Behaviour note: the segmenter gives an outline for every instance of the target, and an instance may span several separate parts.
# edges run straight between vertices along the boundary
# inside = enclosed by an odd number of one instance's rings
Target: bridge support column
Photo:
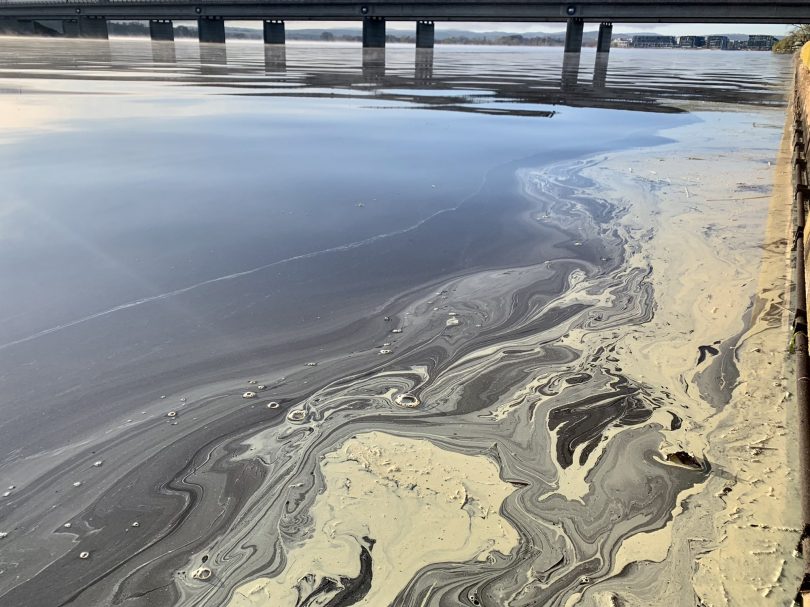
[[[225,43],[225,31],[224,22],[221,18],[211,17],[207,17],[198,19],[198,26],[199,42],[204,43]]]
[[[368,17],[363,20],[363,29],[362,36],[364,48],[385,48],[385,19],[376,17]]]
[[[278,20],[265,20],[263,26],[264,43],[272,45],[284,45],[286,40],[285,31],[285,25],[284,21]]]
[[[597,53],[609,53],[611,44],[613,25],[612,23],[600,23],[597,45]]]
[[[78,38],[80,35],[80,29],[78,20],[74,19],[67,19],[62,22],[63,33],[64,37],[69,38]]]
[[[149,24],[150,32],[150,36],[153,41],[174,41],[174,35],[173,22],[170,20],[159,19],[161,20],[150,20]]]
[[[569,19],[567,23],[565,43],[565,53],[581,53],[584,26],[584,23],[582,19]]]
[[[416,28],[416,48],[425,49],[432,49],[434,46],[434,38],[435,40],[434,31],[434,22],[430,21],[417,21]]]
[[[83,16],[78,18],[79,32],[80,37],[94,39],[108,39],[108,31],[106,19],[103,17],[87,17]]]

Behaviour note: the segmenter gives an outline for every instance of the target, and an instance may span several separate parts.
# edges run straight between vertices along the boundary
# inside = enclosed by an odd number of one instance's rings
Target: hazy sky
[[[784,35],[791,27],[782,25],[718,24],[703,25],[699,24],[616,24],[614,26],[614,33],[645,31],[670,35],[703,35],[717,33],[736,33]],[[492,23],[436,22],[436,30],[447,30],[460,29],[474,31],[504,31],[524,33],[558,32],[566,28],[563,23]],[[360,22],[298,21],[287,21],[287,27],[291,29],[314,28],[318,29],[323,28],[359,27]],[[390,30],[412,30],[416,27],[412,22],[392,22],[387,23]],[[586,30],[598,30],[598,24],[586,24]]]

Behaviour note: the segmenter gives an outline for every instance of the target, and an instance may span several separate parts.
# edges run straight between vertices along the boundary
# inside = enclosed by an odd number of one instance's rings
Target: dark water
[[[555,270],[514,287],[512,309],[502,301],[486,314],[503,323],[442,346],[414,339],[395,346],[400,367],[426,364],[436,373],[476,345],[502,343],[521,313],[566,290],[566,275],[578,267],[593,277],[621,265],[620,244],[603,233],[615,210],[590,202],[581,209],[549,206],[542,222],[517,177],[518,171],[575,162],[596,154],[666,142],[660,131],[698,120],[689,109],[733,110],[781,106],[789,61],[767,54],[614,51],[607,69],[585,52],[578,77],[562,71],[562,54],[556,49],[438,47],[431,55],[391,46],[381,59],[352,46],[290,44],[283,55],[254,43],[228,43],[227,49],[121,40],[94,42],[5,39],[0,47],[0,482],[16,488],[0,502],[0,531],[8,531],[0,575],[0,605],[174,604],[179,600],[170,575],[188,555],[245,514],[253,492],[273,492],[273,474],[256,463],[234,467],[245,481],[239,490],[227,461],[239,438],[284,418],[237,405],[233,384],[257,375],[275,378],[280,401],[298,402],[340,378],[354,378],[380,365],[378,351],[393,325],[383,318],[453,281],[485,272],[556,263]],[[224,578],[218,592],[184,595],[183,604],[221,604],[235,583],[273,560],[265,554]],[[194,422],[173,426],[157,413],[166,394],[175,408],[193,406]],[[77,543],[58,528],[68,520],[94,546],[92,563],[76,559]],[[205,460],[218,462],[198,493],[186,475]],[[84,480],[79,492],[70,486],[95,457],[105,460],[94,481]],[[545,331],[578,314],[573,309],[520,330]],[[134,508],[143,524],[136,540],[118,533]],[[223,515],[208,494],[232,495]],[[472,398],[452,411],[466,413],[479,407]],[[314,469],[316,449],[297,456]],[[415,586],[404,605],[427,597]],[[568,582],[560,580],[551,596],[558,602]],[[317,444],[322,453],[344,433]],[[560,453],[559,460],[570,466],[571,452]],[[567,359],[562,350],[545,362]]]

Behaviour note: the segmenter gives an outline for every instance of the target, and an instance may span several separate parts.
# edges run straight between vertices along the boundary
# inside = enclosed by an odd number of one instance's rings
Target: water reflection
[[[570,90],[576,87],[578,83],[579,72],[581,59],[581,53],[564,53],[562,66],[561,87],[564,90]]]
[[[176,64],[177,59],[175,43],[172,41],[151,41],[153,62],[157,63]]]
[[[434,58],[434,49],[423,49],[417,48],[415,51],[415,62],[414,79],[417,84],[422,84],[431,82],[433,78]]]
[[[606,84],[609,61],[609,53],[597,53],[594,68],[593,78],[592,81],[594,90],[598,91],[602,91],[606,88]]]
[[[227,54],[226,45],[222,44],[200,44],[200,70],[202,75],[209,75],[211,76],[224,75],[228,73],[227,66]]]
[[[362,48],[362,69],[363,79],[367,82],[381,82],[385,76],[386,66],[386,53],[385,48]]]
[[[563,105],[673,113],[685,111],[698,104],[782,104],[781,79],[790,67],[786,59],[766,53],[702,53],[696,63],[694,51],[655,51],[617,48],[608,55],[589,52],[564,56],[558,49],[489,47],[485,48],[442,46],[432,49],[417,49],[404,45],[390,45],[385,49],[361,49],[358,45],[346,43],[267,45],[244,41],[200,45],[194,40],[179,40],[173,44],[115,38],[110,41],[5,39],[0,42],[0,77],[18,76],[29,82],[46,78],[54,70],[81,78],[86,71],[104,72],[105,79],[126,82],[136,76],[158,82],[169,79],[190,86],[220,87],[225,92],[281,96],[366,97],[371,86],[379,98],[416,103],[423,107],[485,113],[510,113],[522,115],[547,115],[550,108],[535,107]]]
[[[282,73],[286,72],[286,47],[283,45],[264,45],[265,72],[269,75],[277,73]]]

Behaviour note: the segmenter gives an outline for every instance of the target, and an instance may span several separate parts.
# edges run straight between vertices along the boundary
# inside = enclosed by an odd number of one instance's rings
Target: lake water
[[[522,174],[580,165],[602,155],[671,143],[665,131],[701,123],[703,113],[771,117],[782,109],[790,61],[767,53],[615,50],[605,67],[584,51],[579,74],[564,70],[561,49],[439,46],[431,53],[393,44],[382,57],[352,45],[290,43],[284,52],[251,42],[228,42],[226,47],[116,39],[106,42],[7,38],[0,42],[0,485],[14,487],[0,502],[0,531],[6,531],[0,568],[0,605],[220,605],[245,580],[284,572],[286,554],[307,534],[307,513],[322,484],[318,461],[359,431],[429,424],[418,432],[447,450],[475,455],[498,434],[463,430],[472,413],[480,412],[528,377],[525,363],[465,368],[469,356],[532,336],[554,332],[582,312],[574,302],[550,314],[536,312],[568,292],[578,271],[592,279],[615,272],[626,262],[622,240],[608,229],[619,211],[602,200],[538,207]],[[493,557],[500,583],[475,559],[459,558],[458,574],[478,589],[479,604],[501,605],[510,563],[526,562],[526,547],[539,541],[518,514],[510,516],[522,539],[512,556]],[[428,568],[402,589],[397,605],[455,604]],[[546,604],[564,604],[574,582],[549,564],[545,589],[523,590]],[[410,418],[373,400],[394,387],[430,405]],[[351,594],[315,589],[308,605],[365,605],[360,583]],[[556,454],[563,467],[605,428],[597,424]],[[219,583],[188,582],[185,573],[204,551]],[[568,368],[574,355],[550,345],[535,361]],[[572,173],[544,194],[566,200],[565,189],[587,185]],[[649,520],[665,521],[673,496],[648,512]],[[551,461],[512,463],[554,475]],[[300,405],[312,427],[285,415]],[[595,374],[587,398],[605,391]],[[459,326],[444,323],[450,311],[463,317]],[[245,447],[268,450],[262,457],[246,457]],[[439,325],[427,318],[433,307],[444,315]],[[249,383],[253,378],[269,387],[267,397]],[[246,528],[263,529],[260,538],[246,539]],[[462,396],[442,381],[468,386]],[[284,492],[297,483],[304,488],[292,498]],[[595,579],[607,571],[588,565]]]

